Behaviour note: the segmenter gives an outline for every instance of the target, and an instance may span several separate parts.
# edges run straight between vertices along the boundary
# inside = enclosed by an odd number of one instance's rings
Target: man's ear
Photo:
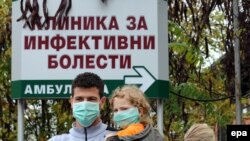
[[[69,101],[71,105],[71,108],[73,108],[73,97],[71,95]]]
[[[104,105],[106,101],[106,97],[104,95],[100,100],[100,105],[101,107],[99,108],[103,109],[104,107]]]

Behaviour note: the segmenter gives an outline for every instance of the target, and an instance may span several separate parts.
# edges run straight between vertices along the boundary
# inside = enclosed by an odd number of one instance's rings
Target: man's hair
[[[196,124],[192,125],[186,133],[184,137],[184,141],[215,141],[215,134],[212,128],[210,128],[207,124],[203,123],[204,124],[200,123],[202,124]]]
[[[73,79],[72,86],[72,98],[74,95],[74,88],[78,87],[81,88],[90,88],[95,87],[99,90],[99,94],[100,98],[103,96],[104,90],[104,83],[102,79],[96,74],[90,72],[86,72],[84,73],[78,74],[74,80]]]
[[[151,124],[152,121],[149,115],[150,110],[151,108],[149,103],[145,95],[137,86],[133,85],[124,85],[123,87],[119,87],[114,90],[112,94],[111,101],[110,99],[111,106],[113,109],[114,99],[115,98],[124,98],[129,101],[130,104],[138,108],[138,111],[141,107],[143,110],[143,112],[140,118],[140,123],[144,124],[145,125]]]

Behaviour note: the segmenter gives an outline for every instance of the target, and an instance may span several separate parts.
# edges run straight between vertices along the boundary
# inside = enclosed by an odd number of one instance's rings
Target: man
[[[87,73],[83,73],[76,76],[72,83],[72,95],[70,100],[71,106],[73,110],[73,115],[76,120],[72,125],[72,127],[69,131],[69,134],[65,134],[59,135],[53,137],[48,141],[101,141],[105,139],[106,135],[111,133],[115,131],[109,128],[108,128],[106,124],[103,124],[100,118],[100,110],[102,106],[106,99],[103,95],[104,89],[104,84],[100,77],[94,73],[86,72]]]

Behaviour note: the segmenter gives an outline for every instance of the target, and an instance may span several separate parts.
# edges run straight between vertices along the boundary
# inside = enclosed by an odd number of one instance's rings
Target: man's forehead
[[[85,98],[93,97],[100,98],[99,90],[95,87],[85,88],[79,87],[77,87],[73,89],[73,93],[74,93],[73,97],[87,97]]]
[[[98,98],[100,96],[90,95],[74,95],[75,98],[79,98],[77,97],[82,98]]]

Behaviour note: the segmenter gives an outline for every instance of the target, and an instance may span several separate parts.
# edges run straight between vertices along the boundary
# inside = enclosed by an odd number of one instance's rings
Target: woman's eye
[[[129,108],[121,108],[121,111],[127,110]]]

